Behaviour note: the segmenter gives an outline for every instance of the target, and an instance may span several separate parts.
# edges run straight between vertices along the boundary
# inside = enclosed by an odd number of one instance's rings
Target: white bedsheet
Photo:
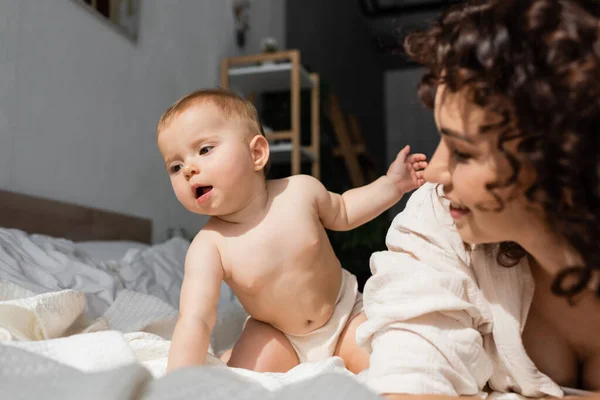
[[[35,293],[42,293],[50,291],[62,290],[68,288],[84,292],[88,297],[88,310],[91,316],[102,315],[116,297],[116,293],[124,288],[123,282],[110,270],[109,266],[97,263],[76,253],[72,242],[65,240],[50,238],[39,235],[30,236],[21,231],[10,229],[0,229],[0,279],[11,281]]]
[[[121,291],[115,301],[103,316],[95,320],[89,320],[84,314],[86,299],[83,293],[71,290],[52,292],[36,295],[13,283],[6,281],[0,281],[0,341],[3,345],[16,347],[51,359],[84,372],[92,372],[103,371],[141,362],[156,377],[164,375],[171,336],[178,312],[167,304],[152,296],[125,290]],[[217,359],[209,355],[208,360],[210,364],[222,364]]]
[[[175,238],[146,248],[129,251],[122,260],[106,262],[95,260],[82,251],[72,241],[40,235],[30,235],[18,230],[0,228],[0,279],[11,281],[37,294],[52,291],[71,289],[83,292],[87,299],[87,315],[93,318],[103,315],[113,302],[121,290],[126,289],[155,296],[173,307],[178,308],[180,288],[183,280],[183,268],[186,254],[189,244],[185,239]],[[221,287],[220,307],[235,301],[233,294],[224,282]]]
[[[129,252],[120,262],[98,262],[78,250],[73,242],[39,235],[28,235],[20,231],[0,228],[0,365],[0,392],[10,394],[8,398],[39,399],[92,398],[134,400],[208,398],[212,399],[247,398],[304,398],[308,392],[311,398],[373,398],[374,394],[358,383],[358,378],[346,370],[341,359],[333,357],[318,363],[303,364],[284,374],[259,373],[225,367],[215,356],[209,355],[208,361],[211,366],[187,369],[165,376],[170,340],[176,319],[187,241],[175,239],[145,249]],[[218,354],[230,347],[238,338],[247,315],[238,302],[233,299],[229,288],[223,283],[216,324],[211,336],[211,353]],[[108,385],[111,390],[100,396]],[[345,387],[335,389],[340,383]]]
[[[113,304],[102,317],[90,322],[84,315],[86,297],[80,292],[66,290],[36,295],[11,282],[0,281],[0,351],[5,359],[21,360],[12,364],[16,370],[11,369],[11,363],[4,362],[0,371],[0,387],[4,387],[16,377],[37,374],[36,370],[49,359],[61,366],[88,373],[108,372],[120,368],[141,364],[157,379],[165,374],[170,339],[177,314],[175,309],[155,297],[126,290],[121,291]],[[333,357],[318,363],[303,364],[284,374],[267,374],[225,367],[217,358],[208,354],[208,365],[216,366],[217,370],[208,373],[236,383],[246,383],[249,389],[253,384],[270,392],[329,373],[340,375],[356,380],[352,374],[345,369],[341,359]],[[28,352],[30,357],[19,357],[19,349]],[[370,393],[364,390],[359,398],[370,397]]]

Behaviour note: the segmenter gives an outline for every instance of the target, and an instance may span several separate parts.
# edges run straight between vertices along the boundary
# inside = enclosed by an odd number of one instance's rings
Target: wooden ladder
[[[368,163],[366,171],[369,180],[374,179],[375,171],[375,164],[369,154],[362,135],[357,117],[351,114],[346,118],[341,108],[338,97],[334,94],[330,94],[328,105],[328,114],[332,124],[339,146],[333,149],[333,155],[339,157],[343,158],[353,187],[364,186],[367,180],[360,163],[360,157],[363,157]]]

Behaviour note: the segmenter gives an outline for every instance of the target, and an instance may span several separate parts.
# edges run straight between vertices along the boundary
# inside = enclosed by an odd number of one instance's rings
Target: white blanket
[[[0,228],[0,279],[11,281],[35,293],[72,289],[85,293],[88,298],[86,303],[89,315],[98,316],[102,315],[114,300],[117,292],[125,288],[123,280],[108,265],[94,261],[85,255],[77,252],[73,242],[67,240],[38,235],[30,235],[18,230]]]
[[[78,371],[90,373],[105,373],[98,378],[114,373],[116,369],[142,365],[157,379],[165,374],[170,339],[177,314],[173,308],[155,297],[126,290],[121,291],[112,305],[103,316],[93,321],[87,320],[84,314],[86,298],[81,292],[67,290],[36,295],[16,284],[6,281],[0,281],[0,350],[3,360],[20,360],[12,363],[3,362],[0,372],[0,387],[12,382],[14,386],[19,378],[32,377],[28,385],[41,384],[45,375],[38,371],[51,360],[61,367],[70,367],[69,371]],[[356,378],[344,368],[343,362],[338,358],[331,358],[320,363],[304,364],[284,374],[264,374],[238,369],[227,368],[215,357],[209,354],[208,364],[220,366],[215,368],[199,367],[212,383],[217,382],[215,375],[225,382],[243,384],[271,392],[328,373],[345,376],[347,381],[357,383]],[[74,374],[65,372],[62,377],[67,388]],[[354,393],[361,393],[360,399],[371,394],[365,389]],[[197,377],[190,380],[190,387],[198,387]],[[21,357],[23,349],[30,357]],[[215,333],[227,327],[222,324]],[[52,377],[55,385],[57,377]]]
[[[17,285],[6,281],[0,281],[0,340],[3,345],[17,347],[54,360],[60,363],[85,372],[101,371],[139,362],[148,368],[154,376],[162,376],[165,372],[169,343],[168,339],[173,329],[177,312],[167,304],[152,296],[125,290],[119,292],[116,300],[103,316],[93,321],[88,321],[85,315],[86,298],[83,293],[71,290],[45,293],[36,295]],[[219,363],[215,358],[209,358],[213,364]]]

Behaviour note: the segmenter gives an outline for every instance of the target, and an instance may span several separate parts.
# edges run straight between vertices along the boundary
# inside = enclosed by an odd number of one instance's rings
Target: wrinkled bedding
[[[165,376],[168,349],[175,321],[187,241],[176,239],[144,249],[129,251],[121,261],[100,262],[79,251],[71,241],[27,234],[14,230],[0,229],[0,365],[0,399],[145,399],[313,398],[350,399],[377,398],[374,394],[359,383],[358,379],[346,370],[341,359],[333,357],[318,363],[303,364],[284,374],[263,374],[224,366],[216,357],[208,355],[208,366],[188,368]],[[247,315],[224,285],[222,289],[217,322],[211,338],[211,354],[218,354],[233,344]]]
[[[177,308],[179,300],[179,291],[183,277],[183,268],[188,242],[178,237],[144,249],[132,249],[121,260],[109,261],[97,261],[81,250],[72,241],[40,235],[29,235],[22,231],[11,229],[0,229],[0,279],[11,281],[35,293],[71,289],[83,292],[87,298],[87,314],[91,317],[97,317],[103,314],[116,298],[118,292],[124,289],[152,295]],[[222,302],[231,298],[230,291],[224,290]]]

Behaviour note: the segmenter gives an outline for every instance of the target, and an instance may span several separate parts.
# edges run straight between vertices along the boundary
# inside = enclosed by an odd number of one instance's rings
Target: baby
[[[177,198],[188,211],[212,217],[196,236],[187,253],[179,314],[169,354],[168,370],[205,363],[210,333],[215,323],[220,284],[223,280],[230,286],[249,315],[240,338],[228,356],[228,365],[265,372],[284,372],[301,362],[315,361],[334,355],[342,357],[351,371],[357,373],[368,366],[368,355],[354,343],[354,330],[365,319],[362,313],[362,295],[358,292],[356,278],[341,267],[324,229],[344,231],[357,227],[371,220],[398,202],[405,193],[423,184],[422,171],[427,164],[423,154],[408,155],[408,146],[401,151],[385,175],[369,185],[347,191],[342,195],[328,192],[318,180],[310,176],[301,175],[266,181],[265,170],[269,160],[269,145],[263,133],[256,110],[251,103],[228,91],[213,89],[194,92],[175,103],[161,116],[157,131],[157,142]]]

